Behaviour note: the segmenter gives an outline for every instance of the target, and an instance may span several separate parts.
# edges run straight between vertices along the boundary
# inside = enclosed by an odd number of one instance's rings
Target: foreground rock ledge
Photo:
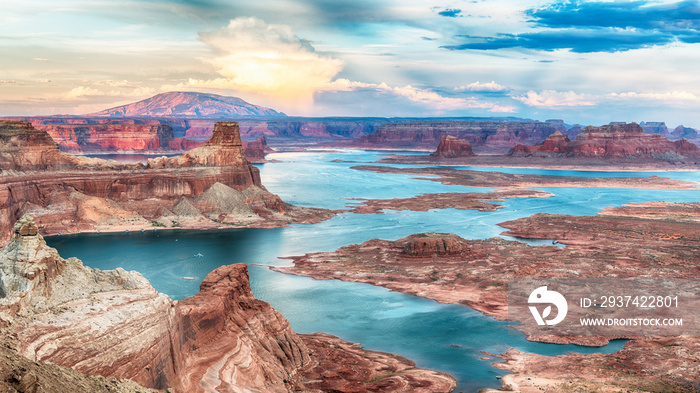
[[[455,388],[455,380],[444,374],[415,368],[412,362],[391,354],[386,361],[375,360],[376,354],[333,337],[317,335],[304,338],[293,332],[287,320],[268,304],[254,298],[249,287],[247,267],[243,264],[223,266],[210,273],[202,283],[198,294],[177,302],[158,292],[138,272],[127,272],[122,269],[103,271],[86,267],[76,258],[62,259],[54,249],[47,246],[31,217],[23,216],[14,227],[11,242],[0,253],[0,340],[6,348],[7,356],[18,361],[15,352],[31,361],[37,377],[33,384],[40,391],[51,390],[51,382],[42,377],[47,372],[55,372],[68,378],[79,378],[64,369],[57,369],[42,362],[68,367],[85,374],[131,379],[145,387],[163,390],[170,388],[178,392],[286,392],[294,386],[319,391],[332,387],[333,391],[383,391],[448,392]],[[352,366],[341,372],[330,370],[334,359],[351,359]],[[13,362],[0,364],[0,375],[9,375]],[[100,391],[91,388],[89,379],[75,391]]]

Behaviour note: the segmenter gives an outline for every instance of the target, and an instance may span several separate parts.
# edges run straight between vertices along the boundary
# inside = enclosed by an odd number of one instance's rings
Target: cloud
[[[102,91],[92,88],[83,86],[79,86],[72,89],[64,95],[65,98],[70,99],[74,99],[84,97],[95,96],[99,96],[106,95]]]
[[[694,93],[683,91],[672,91],[674,92],[652,93],[626,92],[624,93],[612,93],[607,96],[611,99],[626,100],[645,100],[655,102],[696,102],[700,101],[700,97]]]
[[[0,85],[9,85],[22,86],[27,84],[25,83],[20,81],[12,80],[0,80]]]
[[[538,93],[531,90],[524,96],[513,96],[512,98],[530,106],[554,109],[566,107],[593,106],[598,103],[595,97],[591,95],[574,93],[574,91],[562,92],[551,90],[545,90]]]
[[[454,18],[462,15],[458,15],[461,14],[462,10],[460,9],[447,8],[438,12],[438,15],[446,17],[450,17]]]
[[[79,86],[72,89],[66,93],[62,94],[60,98],[64,100],[80,100],[88,98],[103,97],[142,97],[155,94],[155,89],[148,87],[130,87],[118,90],[114,89],[108,91],[102,90],[87,86]],[[109,86],[108,84],[100,83],[98,81],[97,85]]]
[[[538,93],[531,90],[525,95],[511,97],[529,106],[542,108],[557,109],[571,107],[577,107],[601,105],[618,105],[622,102],[635,106],[682,105],[696,105],[700,101],[700,97],[695,93],[683,91],[663,92],[631,92],[595,94],[577,93],[573,91],[562,92],[551,90],[545,90]]]
[[[514,48],[519,48],[549,51],[565,49],[578,53],[605,52],[615,52],[646,48],[651,46],[668,44],[676,40],[672,34],[654,31],[618,30],[609,28],[598,30],[563,30],[516,34],[503,34],[493,37],[460,36],[470,40],[462,44],[442,46],[443,48],[451,50],[494,50]]]
[[[308,41],[298,38],[289,26],[268,24],[258,18],[239,18],[230,21],[227,27],[211,32],[200,33],[201,40],[213,50],[213,57],[200,59],[212,66],[220,78],[200,79],[192,78],[186,83],[175,86],[174,89],[208,88],[230,90],[237,92],[247,92],[270,97],[284,106],[301,109],[312,104],[314,92],[327,85],[343,67],[343,62],[334,58],[318,55]],[[174,87],[164,86],[165,91]]]
[[[541,26],[556,28],[583,27],[597,27],[649,29],[672,31],[689,30],[700,30],[700,3],[696,0],[678,2],[670,4],[656,4],[650,1],[602,2],[571,1],[554,3],[540,8],[527,10],[526,15],[530,16],[534,22]]]
[[[424,108],[428,108],[438,113],[443,113],[454,111],[472,109],[484,109],[490,112],[510,113],[515,112],[515,108],[511,106],[504,106],[471,98],[446,97],[430,89],[422,89],[411,86],[411,85],[392,87],[383,82],[379,84],[350,81],[346,79],[338,79],[323,89],[326,92],[336,92],[341,91],[345,92],[354,91],[371,90],[385,94],[405,98],[414,103],[421,104]]]
[[[502,33],[484,37],[469,35],[456,36],[467,41],[442,47],[451,50],[493,50],[518,48],[548,51],[566,49],[576,53],[609,52],[618,52],[671,44],[679,42],[689,44],[700,43],[700,1],[694,0],[665,4],[642,0],[636,1],[594,2],[580,1],[560,1],[538,8],[529,9],[524,12],[534,29],[520,33],[506,34]]]
[[[508,88],[504,86],[498,84],[494,81],[486,83],[481,83],[478,81],[467,85],[461,86],[454,88],[455,91],[460,92],[470,91],[473,92],[503,92],[508,90]]]

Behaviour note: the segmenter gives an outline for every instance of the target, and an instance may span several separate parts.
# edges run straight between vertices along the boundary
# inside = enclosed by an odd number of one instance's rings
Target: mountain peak
[[[266,107],[258,106],[247,102],[239,98],[207,93],[191,92],[181,92],[177,91],[158,94],[150,98],[134,103],[120,106],[87,115],[85,116],[132,117],[176,117],[199,118],[260,117],[285,117],[285,114]]]

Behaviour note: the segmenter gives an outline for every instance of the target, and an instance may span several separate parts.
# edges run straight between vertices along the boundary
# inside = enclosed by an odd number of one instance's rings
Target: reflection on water
[[[500,382],[495,377],[503,372],[490,366],[492,361],[481,360],[481,351],[501,353],[512,347],[547,355],[563,354],[569,351],[609,353],[621,349],[623,342],[614,342],[602,349],[527,342],[522,335],[500,322],[460,305],[447,305],[365,284],[317,280],[274,272],[265,267],[290,265],[290,261],[278,257],[322,251],[332,251],[342,246],[375,238],[397,239],[419,232],[449,232],[468,238],[486,238],[500,235],[502,230],[497,223],[542,212],[582,215],[593,215],[606,206],[657,200],[697,202],[700,197],[699,191],[642,190],[547,188],[555,197],[543,199],[516,198],[501,202],[506,208],[491,212],[449,209],[424,212],[388,211],[383,214],[343,214],[323,223],[272,229],[229,229],[218,231],[182,231],[160,230],[156,232],[65,236],[46,239],[66,257],[76,256],[92,267],[107,269],[120,267],[141,272],[158,290],[180,300],[197,292],[201,280],[212,270],[222,265],[240,262],[249,264],[251,284],[255,296],[268,302],[285,316],[297,332],[308,333],[320,331],[337,335],[346,340],[362,343],[366,348],[396,353],[414,360],[420,366],[444,371],[456,377],[460,383],[457,391],[474,392],[483,387],[500,387]],[[283,159],[294,162],[270,163],[260,165],[263,182],[270,191],[280,194],[285,200],[302,205],[344,209],[350,198],[379,198],[408,197],[423,192],[482,192],[486,189],[443,185],[403,175],[382,174],[348,169],[354,164],[330,163],[333,159],[371,160],[376,153],[355,151],[346,153],[285,153]],[[193,277],[197,280],[185,280],[181,277]],[[682,175],[691,178],[698,173]]]

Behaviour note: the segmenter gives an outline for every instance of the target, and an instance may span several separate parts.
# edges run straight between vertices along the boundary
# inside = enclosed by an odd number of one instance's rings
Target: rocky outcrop
[[[670,137],[669,131],[665,123],[666,122],[644,122],[644,121],[639,124],[642,129],[647,133],[652,134],[658,134],[666,138]],[[620,124],[625,124],[624,122]]]
[[[656,159],[668,161],[679,161],[688,158],[700,158],[700,151],[697,146],[683,139],[678,141],[672,142],[660,135],[648,134],[636,123],[629,124],[615,124],[598,127],[588,126],[572,141],[560,133],[556,133],[547,138],[543,143],[532,146],[522,145],[514,146],[509,155],[516,156],[563,157],[621,159],[631,158],[640,159]]]
[[[451,158],[471,156],[474,155],[471,145],[468,141],[448,135],[442,137],[438,146],[435,152],[431,154],[432,157],[441,158]]]
[[[244,154],[249,162],[254,163],[262,163],[266,162],[265,155],[267,153],[273,152],[275,151],[268,146],[265,136],[260,136],[259,138],[253,141],[243,141]]]
[[[65,366],[86,374],[130,379],[148,388],[163,390],[172,388],[179,392],[243,392],[280,393],[290,391],[293,386],[331,387],[338,392],[357,392],[357,386],[365,386],[374,391],[406,391],[406,387],[415,386],[418,392],[449,392],[455,387],[454,379],[444,374],[416,368],[414,364],[398,356],[367,351],[331,336],[319,335],[303,338],[292,331],[287,320],[268,304],[252,296],[246,264],[225,265],[210,273],[202,283],[198,294],[178,302],[154,290],[140,274],[122,270],[102,271],[86,267],[77,259],[62,259],[54,249],[47,246],[32,218],[25,215],[14,227],[12,241],[0,254],[0,341],[13,343],[10,353],[0,366],[1,377],[10,360],[19,362],[12,350],[34,362],[49,362],[54,365],[34,363],[34,370],[21,369],[19,385],[39,391],[36,386],[51,387],[44,374],[49,369],[59,381],[67,375],[66,387],[77,381],[84,384],[71,391],[90,392],[89,384],[99,380],[120,392],[146,392],[134,383],[88,377],[56,367]],[[341,370],[333,360],[346,360]]]
[[[52,364],[32,361],[18,354],[11,348],[11,343],[0,342],[0,391],[9,393],[24,392],[60,392],[83,393],[156,393],[156,391],[145,388],[130,380],[118,380],[114,378],[108,378],[83,374],[67,367],[63,367]]]
[[[34,128],[29,122],[21,121],[0,120],[0,169],[5,170],[13,170],[17,171],[30,170],[42,170],[60,168],[68,168],[76,166],[79,161],[74,157],[61,153],[58,146],[46,132]]]
[[[551,124],[537,122],[460,121],[426,121],[409,123],[387,124],[380,127],[376,132],[358,139],[356,144],[367,147],[400,148],[425,148],[437,145],[444,136],[449,135],[468,141],[475,150],[488,151],[505,151],[519,143],[526,144],[532,144],[542,141],[557,130]]]
[[[469,250],[470,247],[468,243],[456,235],[435,233],[425,233],[413,235],[405,240],[403,255],[422,257],[428,257],[434,255],[458,255]]]
[[[684,138],[690,140],[697,140],[699,137],[698,131],[695,128],[685,127],[682,125],[677,126],[671,134],[672,139],[680,139]]]
[[[312,222],[332,216],[331,212],[322,209],[300,208],[284,203],[276,196],[266,191],[260,181],[259,171],[246,160],[235,123],[220,123],[213,137],[204,145],[176,158],[163,157],[149,160],[145,167],[140,164],[122,164],[61,153],[45,132],[33,128],[27,123],[11,123],[4,128],[0,128],[0,137],[5,139],[0,154],[5,171],[0,179],[0,229],[4,228],[5,233],[0,235],[3,245],[8,239],[8,230],[15,221],[25,213],[34,215],[43,234],[48,234],[103,230],[147,229],[156,226],[204,228],[217,227],[224,222],[236,225],[279,226],[291,221],[300,222]],[[244,197],[235,200],[240,206],[233,209],[223,201],[210,207],[198,205],[202,210],[196,215],[179,216],[173,212],[175,205],[184,198],[190,203],[214,186],[231,191],[209,193],[223,198],[231,193],[243,193]],[[242,209],[254,212],[243,217],[234,213]]]
[[[278,117],[286,115],[268,108],[251,104],[239,98],[212,94],[193,92],[166,92],[135,103],[109,109],[87,115],[88,116],[131,117],[155,117],[174,116],[200,118],[212,118],[216,119],[236,117]]]

